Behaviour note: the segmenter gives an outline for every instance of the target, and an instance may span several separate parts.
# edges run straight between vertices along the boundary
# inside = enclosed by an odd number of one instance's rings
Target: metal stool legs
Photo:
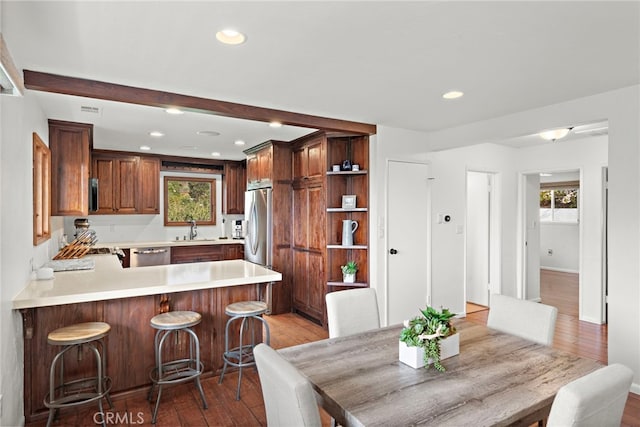
[[[102,399],[106,398],[110,408],[114,408],[109,393],[111,386],[111,379],[104,375],[106,371],[106,354],[102,339],[88,342],[63,346],[62,350],[56,354],[51,365],[49,377],[49,392],[44,399],[44,405],[50,409],[46,426],[50,427],[59,409],[74,406],[82,405],[92,402],[97,401],[103,427],[106,427]],[[77,349],[80,361],[84,345],[94,354],[96,365],[97,377],[90,377],[64,382],[64,355],[73,349]],[[97,349],[97,344],[101,347],[102,353]],[[59,366],[59,372],[56,376],[56,371]]]
[[[158,391],[152,417],[152,424],[156,423],[157,417],[162,391],[162,386],[168,384],[174,384],[194,380],[200,395],[204,409],[208,408],[200,380],[200,376],[203,370],[203,364],[200,360],[200,352],[199,339],[192,329],[186,327],[181,329],[165,330],[160,329],[156,332],[154,344],[156,366],[151,372],[152,385],[148,395],[148,401],[152,400],[154,389],[157,384]],[[181,332],[188,334],[189,338],[189,353],[187,358],[169,361],[162,361],[162,349],[166,339],[170,336],[173,331],[176,335],[176,342],[178,338],[177,334]]]
[[[259,322],[260,326],[264,326],[266,333],[266,339],[263,341],[268,345],[270,342],[270,332],[268,323],[259,315],[244,316],[240,315],[231,317],[226,323],[225,332],[225,351],[223,355],[224,365],[219,381],[221,385],[228,365],[238,367],[239,375],[236,396],[236,400],[240,400],[240,395],[242,375],[242,369],[251,366],[255,366],[255,361],[253,355],[253,349],[256,345],[255,338],[255,322]],[[240,329],[240,340],[239,347],[229,348],[229,327],[236,319],[242,319]],[[250,343],[244,345],[244,334],[247,323],[250,329]]]

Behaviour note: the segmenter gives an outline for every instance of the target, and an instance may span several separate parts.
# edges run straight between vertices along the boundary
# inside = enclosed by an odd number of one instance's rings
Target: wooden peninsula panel
[[[201,359],[205,369],[204,376],[219,375],[223,366],[224,336],[225,326],[228,319],[223,309],[232,302],[258,299],[258,285],[250,284],[157,295],[153,295],[100,301],[22,309],[24,325],[25,411],[26,423],[47,418],[47,408],[42,404],[48,388],[49,368],[59,347],[47,345],[47,334],[55,329],[75,323],[91,321],[103,321],[109,323],[112,329],[106,340],[107,352],[107,373],[112,379],[111,397],[116,401],[134,394],[147,393],[150,387],[149,370],[154,366],[154,351],[153,347],[155,331],[150,325],[150,319],[167,305],[163,303],[168,300],[168,306],[170,311],[185,310],[197,311],[202,314],[202,322],[193,328],[200,340]],[[78,376],[94,371],[92,359],[86,349],[83,359],[78,365],[74,351],[65,362],[65,367]],[[185,351],[188,341],[182,336],[176,345],[173,339],[167,357],[179,349]],[[231,330],[231,345],[238,346],[238,326]]]

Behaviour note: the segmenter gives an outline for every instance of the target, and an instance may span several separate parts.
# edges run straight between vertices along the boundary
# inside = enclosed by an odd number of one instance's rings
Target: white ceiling
[[[258,106],[423,131],[440,130],[640,83],[640,1],[604,1],[468,2],[454,1],[262,2],[162,1],[110,2],[9,1],[2,1],[2,33],[19,68],[136,86]],[[156,119],[140,119],[142,112],[115,114],[116,105],[104,106],[101,129],[96,129],[96,147],[128,143],[137,147],[152,125],[172,136],[174,119],[159,111]],[[216,122],[201,122],[182,128],[183,135],[171,140],[171,145],[202,145],[193,141],[196,130],[217,130],[227,146],[236,137]],[[247,41],[241,46],[226,46],[215,42],[215,31],[230,26],[247,33]],[[71,115],[69,104],[59,108],[52,95],[41,98],[47,114]],[[466,96],[453,102],[441,99],[442,93],[452,89],[464,90]],[[226,158],[239,158],[241,148],[231,147],[220,150]],[[213,140],[201,155],[210,155]]]

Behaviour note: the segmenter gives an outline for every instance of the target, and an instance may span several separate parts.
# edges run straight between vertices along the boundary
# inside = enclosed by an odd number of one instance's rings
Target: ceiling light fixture
[[[572,128],[561,128],[557,129],[540,132],[539,135],[542,139],[549,141],[556,141],[557,139],[561,139],[567,136]]]
[[[216,35],[216,39],[220,42],[224,44],[233,45],[238,45],[244,43],[247,37],[242,33],[236,30],[232,29],[224,29],[217,32]]]
[[[164,109],[166,113],[174,115],[180,115],[185,113],[181,110],[180,109],[171,107],[171,108]]]
[[[282,123],[275,121],[273,121],[269,123],[269,126],[273,128],[278,128],[282,127]]]
[[[241,140],[238,140],[234,141],[234,144],[238,146],[243,146],[245,145],[245,141]]]
[[[146,145],[143,145],[139,147],[140,150],[147,151],[151,150],[151,147]]]
[[[164,136],[164,133],[159,131],[153,131],[149,132],[149,135],[153,137],[160,137]]]
[[[442,97],[443,98],[448,100],[455,99],[462,97],[465,94],[461,91],[453,90],[443,94]]]
[[[219,152],[213,152],[212,151],[211,156],[217,157],[221,156],[221,153]]]

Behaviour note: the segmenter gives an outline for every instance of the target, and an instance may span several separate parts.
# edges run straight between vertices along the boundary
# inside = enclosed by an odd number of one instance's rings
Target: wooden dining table
[[[398,340],[402,326],[397,325],[348,336],[323,340],[282,349],[278,352],[308,377],[317,395],[319,404],[342,426],[492,426],[527,425],[547,417],[556,392],[564,385],[603,366],[599,362],[577,356],[461,319],[454,319],[453,323],[460,334],[460,355],[442,360],[447,372],[439,372],[432,367],[415,369],[398,361]]]

